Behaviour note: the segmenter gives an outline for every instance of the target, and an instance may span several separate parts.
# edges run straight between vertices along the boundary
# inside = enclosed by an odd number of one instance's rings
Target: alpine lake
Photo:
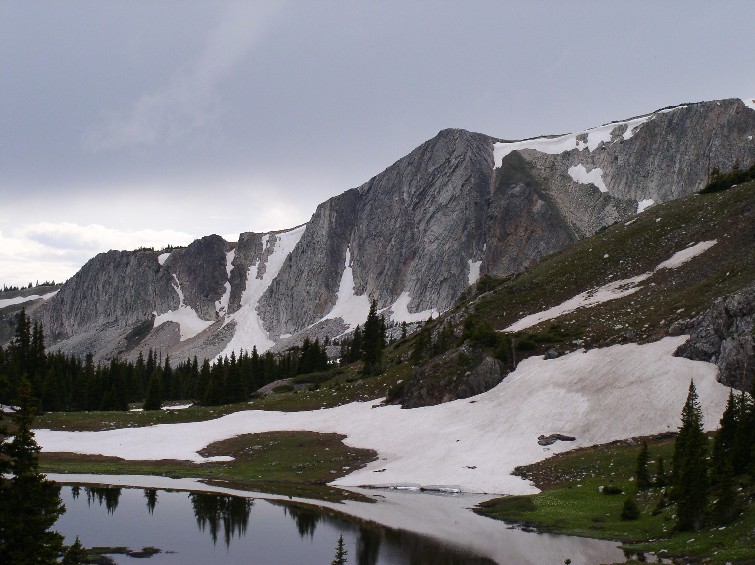
[[[49,478],[62,484],[61,494],[66,510],[54,527],[72,544],[77,536],[86,548],[100,548],[108,563],[192,564],[327,564],[333,561],[339,537],[343,535],[347,563],[363,565],[411,565],[492,564],[535,565],[554,564],[593,565],[624,562],[626,558],[616,542],[537,533],[474,514],[470,508],[491,496],[402,490],[348,489],[353,496],[339,503],[235,490],[187,479],[129,475],[121,476],[50,474]]]

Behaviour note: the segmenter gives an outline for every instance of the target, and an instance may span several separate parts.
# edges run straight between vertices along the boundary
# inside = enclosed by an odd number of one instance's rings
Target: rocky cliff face
[[[371,299],[394,321],[419,321],[450,307],[464,289],[482,274],[504,275],[521,271],[538,260],[607,225],[631,217],[650,204],[684,196],[702,188],[712,167],[728,170],[738,160],[743,166],[755,161],[755,110],[738,99],[687,105],[569,135],[510,142],[462,130],[444,130],[364,184],[320,204],[306,226],[268,234],[246,233],[236,242],[227,242],[218,236],[208,236],[165,256],[153,251],[110,252],[96,256],[39,310],[54,347],[83,354],[90,349],[102,356],[133,355],[142,347],[162,347],[175,355],[210,356],[255,346],[261,351],[276,346],[290,334],[309,330],[334,336],[365,320]]]
[[[710,362],[718,365],[721,382],[736,389],[748,391],[752,390],[755,367],[755,285],[728,296],[717,299],[708,311],[691,320],[686,320],[677,324],[671,329],[672,333],[680,334],[685,333],[690,334],[690,339],[677,350],[676,355],[690,359]]]

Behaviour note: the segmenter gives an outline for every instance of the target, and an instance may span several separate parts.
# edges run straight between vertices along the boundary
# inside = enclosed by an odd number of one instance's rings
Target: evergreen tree
[[[657,461],[657,467],[654,484],[655,487],[665,487],[668,483],[668,478],[665,471],[664,458],[660,456]]]
[[[634,498],[630,496],[625,501],[623,505],[622,511],[620,516],[622,520],[626,521],[630,521],[637,520],[640,516],[640,510]]]
[[[636,470],[636,483],[637,489],[644,490],[651,487],[652,483],[648,469],[648,459],[649,459],[647,442],[643,441],[642,447],[637,457]]]
[[[673,460],[672,481],[672,494],[677,506],[677,529],[681,531],[698,530],[702,527],[706,508],[708,492],[707,464],[706,459],[707,438],[703,431],[703,418],[694,383],[691,381],[687,398],[682,413],[682,424],[676,438]]]
[[[341,534],[337,543],[336,553],[331,565],[343,565],[347,563],[347,559],[346,556],[348,552],[345,548],[345,544],[343,539],[343,535]]]
[[[381,325],[381,318],[377,314],[377,304],[376,300],[372,300],[368,316],[364,325],[363,340],[364,361],[363,372],[364,375],[374,375],[382,373],[382,358],[384,346],[384,333],[385,335],[384,321]]]
[[[162,390],[163,388],[161,380],[161,371],[157,368],[152,374],[148,385],[147,392],[143,408],[145,411],[152,410],[160,410],[162,406]]]
[[[0,467],[5,467],[6,475],[0,475],[0,563],[54,564],[63,549],[63,536],[57,532],[49,531],[65,509],[59,495],[60,487],[38,471],[38,453],[40,449],[36,442],[31,428],[36,409],[28,380],[23,380],[19,387],[19,409],[13,416],[15,431],[11,442],[4,434],[0,446]]]
[[[720,421],[720,426],[715,438],[711,457],[712,463],[712,470],[713,480],[717,481],[727,467],[731,468],[733,451],[737,437],[740,413],[740,407],[731,389],[726,408]]]
[[[77,535],[74,544],[67,548],[61,561],[62,565],[80,565],[87,562],[87,554]]]

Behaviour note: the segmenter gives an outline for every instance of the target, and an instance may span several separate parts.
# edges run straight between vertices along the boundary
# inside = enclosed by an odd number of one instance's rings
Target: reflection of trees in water
[[[473,555],[464,550],[445,545],[439,540],[433,540],[408,531],[389,529],[384,529],[386,539],[393,545],[400,547],[407,561],[413,565],[495,565],[496,562],[488,558]]]
[[[113,515],[118,505],[122,490],[121,488],[113,487],[92,487],[86,486],[85,490],[87,497],[87,501],[90,506],[95,502],[99,503],[101,505],[104,503],[108,513]]]
[[[381,532],[376,527],[370,527],[360,526],[357,541],[356,557],[358,565],[374,565],[377,563],[382,537]]]
[[[144,489],[144,496],[146,500],[146,506],[148,510],[151,516],[154,512],[157,501],[157,497],[158,497],[156,489]]]
[[[73,485],[71,488],[71,493],[72,497],[74,500],[78,499],[79,495],[80,495],[81,487],[78,485]]]
[[[313,538],[317,525],[321,517],[321,511],[304,506],[286,505],[284,508],[284,512],[292,517],[296,525],[299,534],[302,539],[307,536]]]
[[[205,531],[208,527],[213,543],[217,543],[218,533],[222,526],[226,547],[230,544],[231,539],[235,534],[240,538],[244,536],[248,526],[250,512],[253,505],[253,500],[245,498],[226,495],[220,495],[204,493],[191,493],[189,495],[200,530]]]

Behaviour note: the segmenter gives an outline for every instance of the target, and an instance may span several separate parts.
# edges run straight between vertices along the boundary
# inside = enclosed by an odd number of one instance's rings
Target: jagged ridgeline
[[[650,206],[692,194],[704,188],[712,170],[730,171],[737,162],[745,168],[755,161],[755,106],[751,100],[730,99],[675,107],[572,134],[512,142],[462,130],[444,130],[364,184],[320,204],[307,224],[279,232],[242,234],[236,243],[213,234],[171,251],[110,251],[94,257],[52,297],[27,304],[29,314],[42,322],[49,348],[80,356],[92,351],[96,360],[118,357],[134,361],[141,351],[160,350],[176,359],[211,358],[233,352],[280,350],[305,338],[335,338],[365,322],[373,298],[389,324],[421,321],[451,308],[462,293],[483,275],[504,276],[523,271],[540,260],[612,224],[629,221]]]

